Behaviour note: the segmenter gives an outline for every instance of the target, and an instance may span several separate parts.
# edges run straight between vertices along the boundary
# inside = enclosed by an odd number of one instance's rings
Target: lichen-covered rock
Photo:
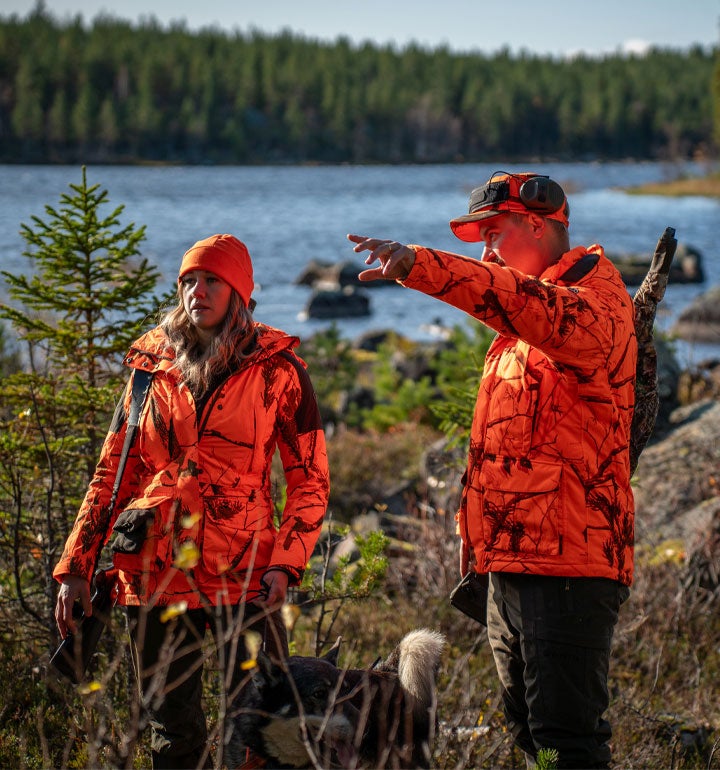
[[[720,344],[720,286],[715,286],[692,301],[690,305],[681,312],[671,330],[674,335],[681,339],[691,342],[716,343]]]
[[[652,543],[671,538],[678,538],[685,541],[704,526],[699,524],[697,508],[703,503],[720,498],[720,401],[707,400],[677,410],[671,415],[676,427],[666,437],[645,449],[639,460],[634,488],[636,509],[636,540]]]

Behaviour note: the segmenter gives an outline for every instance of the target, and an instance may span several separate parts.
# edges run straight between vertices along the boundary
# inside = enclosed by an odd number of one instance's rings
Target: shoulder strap
[[[578,282],[596,266],[600,258],[597,253],[589,252],[582,257],[556,280],[573,284]]]
[[[110,515],[114,509],[129,453],[134,443],[141,414],[153,376],[152,372],[139,369],[133,371],[131,401],[125,438],[119,461],[109,506]]]

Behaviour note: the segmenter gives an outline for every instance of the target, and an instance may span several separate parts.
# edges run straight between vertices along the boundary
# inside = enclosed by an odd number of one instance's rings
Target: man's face
[[[547,257],[541,247],[541,239],[545,229],[545,223],[541,216],[533,215],[526,216],[507,214],[500,214],[487,220],[487,224],[480,226],[480,239],[486,243],[481,260],[498,262],[532,276],[539,276],[548,266]]]

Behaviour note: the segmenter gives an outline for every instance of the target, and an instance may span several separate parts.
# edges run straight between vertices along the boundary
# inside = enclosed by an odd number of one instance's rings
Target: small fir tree
[[[0,612],[1,635],[15,623],[31,621],[37,646],[55,644],[53,612],[56,586],[51,574],[94,468],[107,424],[125,374],[121,372],[120,358],[139,331],[159,275],[140,255],[139,247],[145,236],[145,228],[121,224],[122,205],[106,214],[108,191],[88,185],[85,167],[80,185],[70,184],[71,192],[62,195],[59,207],[46,206],[47,220],[33,215],[31,225],[22,225],[21,233],[28,245],[23,254],[31,261],[30,275],[16,275],[3,271],[11,303],[0,303],[0,318],[11,324],[20,342],[23,359],[23,370],[4,376],[0,397],[0,606],[6,605]]]

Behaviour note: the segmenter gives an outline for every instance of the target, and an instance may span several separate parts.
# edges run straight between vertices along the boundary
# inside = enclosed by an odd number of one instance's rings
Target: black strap
[[[597,264],[599,260],[599,255],[595,253],[591,252],[586,254],[575,263],[564,273],[556,280],[573,284],[578,282],[590,272]]]
[[[119,461],[108,510],[110,516],[114,509],[130,451],[134,443],[141,414],[153,376],[152,372],[136,369],[133,374],[131,400],[126,433]]]

